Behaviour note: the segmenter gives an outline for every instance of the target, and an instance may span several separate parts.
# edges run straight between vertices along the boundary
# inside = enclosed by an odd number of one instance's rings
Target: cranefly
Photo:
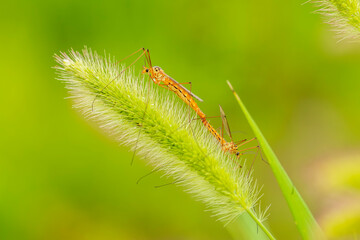
[[[127,70],[119,76],[120,71],[126,68],[118,66],[110,57],[104,59],[88,50],[84,49],[82,54],[71,50],[69,54],[63,53],[55,56],[56,60],[60,65],[56,67],[60,81],[64,81],[74,103],[74,107],[81,111],[86,117],[91,119],[113,136],[121,143],[134,149],[137,142],[138,154],[148,160],[156,169],[160,169],[164,174],[173,178],[177,185],[181,185],[190,193],[209,207],[217,218],[227,223],[233,220],[244,212],[248,213],[261,228],[266,230],[262,223],[265,217],[265,211],[255,211],[259,197],[259,189],[255,181],[249,176],[244,168],[238,168],[235,162],[230,160],[221,150],[220,144],[197,122],[185,124],[188,120],[188,111],[183,107],[167,92],[159,92],[157,87],[146,84],[144,79],[140,76],[135,76],[131,69]],[[119,77],[114,84],[107,85],[113,78]],[[93,111],[91,106],[95,96],[97,96]],[[138,141],[138,133],[141,128],[142,133]]]
[[[223,136],[218,133],[215,129],[209,122],[205,114],[201,110],[194,99],[194,98],[200,101],[202,101],[201,99],[185,88],[182,85],[165,73],[163,69],[157,66],[152,67],[149,52],[144,52],[150,67],[144,67],[143,72],[144,74],[148,74],[154,83],[160,86],[173,92],[189,106],[192,108],[199,117],[203,124],[209,131],[220,143],[223,151],[239,156],[244,154],[241,152],[254,148],[258,148],[258,146],[249,148],[247,149],[239,150],[239,147],[251,141],[255,140],[255,138],[247,141],[246,139],[235,143],[232,139],[226,119],[225,114],[220,106],[223,124],[229,135],[232,141],[227,142]],[[237,144],[241,143],[241,145]]]

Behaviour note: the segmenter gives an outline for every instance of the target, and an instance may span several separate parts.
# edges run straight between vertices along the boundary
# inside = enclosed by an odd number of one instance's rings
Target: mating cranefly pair
[[[201,102],[204,101],[183,86],[185,84],[189,84],[191,87],[191,82],[180,83],[175,80],[165,73],[161,67],[157,66],[152,66],[149,50],[144,48],[139,49],[125,58],[120,61],[122,61],[140,52],[142,53],[127,67],[131,67],[136,62],[143,56],[145,56],[145,62],[148,66],[144,66],[142,72],[144,74],[148,74],[151,80],[156,84],[168,90],[173,92],[180,98],[190,107],[194,110],[197,115],[204,125],[209,131],[219,142],[223,151],[228,152],[237,156],[243,155],[243,152],[248,150],[257,148],[259,152],[259,146],[250,147],[248,148],[239,150],[239,146],[240,147],[256,139],[257,138],[253,138],[247,141],[246,139],[236,142],[233,141],[230,129],[227,121],[226,116],[221,106],[219,106],[222,120],[222,129],[226,128],[225,129],[231,140],[230,142],[226,141],[223,135],[223,131],[220,135],[211,124],[207,121],[207,117],[201,110],[195,101],[194,98]]]

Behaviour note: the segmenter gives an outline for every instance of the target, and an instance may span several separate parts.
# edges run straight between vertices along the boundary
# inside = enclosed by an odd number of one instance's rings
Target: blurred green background
[[[343,206],[359,205],[360,105],[360,45],[344,41],[339,43],[328,25],[324,24],[320,16],[312,12],[316,9],[311,3],[302,5],[302,1],[275,0],[271,1],[132,1],[35,1],[3,1],[0,12],[1,42],[0,74],[1,78],[0,99],[0,239],[232,239],[226,229],[206,212],[204,206],[173,185],[155,190],[154,186],[168,182],[156,173],[137,185],[136,180],[152,169],[137,158],[134,165],[130,166],[132,153],[120,146],[72,109],[70,100],[64,100],[68,95],[62,83],[55,79],[53,54],[73,48],[80,51],[85,45],[102,54],[106,51],[120,60],[141,47],[150,48],[153,64],[161,66],[165,71],[180,82],[192,81],[194,93],[205,100],[199,105],[208,116],[218,116],[218,103],[223,106],[236,139],[252,138],[252,133],[225,82],[231,81],[319,222],[327,231],[335,240],[355,236],[360,214],[350,217],[341,210]],[[279,239],[300,239],[286,204],[268,165],[261,161],[256,161],[254,170],[260,184],[264,184],[262,205],[271,204],[268,224]],[[354,165],[338,174],[338,167],[348,160]],[[331,170],[324,172],[330,163],[339,163]],[[331,225],[333,219],[341,219],[341,224]],[[211,121],[217,127],[221,126],[219,119]]]

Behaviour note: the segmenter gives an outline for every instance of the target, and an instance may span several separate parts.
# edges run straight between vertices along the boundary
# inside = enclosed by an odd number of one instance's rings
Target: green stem
[[[264,232],[269,238],[269,239],[274,240],[275,240],[275,238],[268,230],[260,220],[259,222],[259,220],[250,209],[245,209],[245,210],[253,219]]]
[[[308,207],[295,187],[275,154],[265,138],[238,95],[234,90],[230,82],[228,80],[227,82],[235,97],[252,129],[259,142],[261,146],[262,150],[266,156],[270,166],[278,182],[282,192],[286,200],[294,219],[296,225],[300,233],[304,239],[322,239],[323,235],[321,230]]]
[[[259,228],[262,224],[258,219],[256,221],[256,215],[255,218],[253,213],[251,213],[251,215],[246,211],[247,212],[243,214],[235,221],[227,225],[226,227],[230,234],[232,235],[233,239],[240,240],[247,239],[266,240],[271,239],[275,239],[271,234],[266,228],[263,224],[263,226]]]

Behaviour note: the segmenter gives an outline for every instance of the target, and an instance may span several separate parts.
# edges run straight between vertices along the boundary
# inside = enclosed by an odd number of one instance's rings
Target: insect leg
[[[152,79],[150,75],[149,74],[149,78],[147,90],[147,97],[146,104],[144,112],[142,119],[142,122],[143,122],[144,119],[146,115],[146,111],[148,107],[150,98],[150,84]],[[135,146],[135,147],[131,161],[131,165],[133,164],[135,157],[138,144],[142,129],[140,128],[139,131]],[[145,52],[145,49],[143,49],[144,51],[142,55],[141,56],[144,54],[146,59],[146,62],[150,65],[148,66],[152,67],[149,50],[148,48]],[[140,126],[142,125],[142,123],[141,124],[140,122]]]
[[[124,72],[137,62],[146,52],[145,53],[145,49],[142,48],[142,49],[137,50],[137,51],[130,55],[131,56],[141,50],[143,50],[143,53],[134,61],[127,67],[121,71],[118,75],[109,82],[101,89],[99,93],[96,94],[92,102],[91,106],[92,112],[94,109],[94,104],[96,99],[100,93],[101,93],[113,82]],[[129,57],[129,56],[125,58],[125,59]]]
[[[139,131],[138,134],[136,142],[135,147],[131,161],[130,165],[132,166],[135,158],[136,153],[139,140],[141,133],[142,128],[140,127]],[[148,86],[148,90],[147,99],[143,115],[142,120],[143,123],[144,117],[145,119],[147,109],[149,104],[149,94],[150,84],[150,80],[149,78]],[[140,125],[141,127],[142,123],[140,123]]]

